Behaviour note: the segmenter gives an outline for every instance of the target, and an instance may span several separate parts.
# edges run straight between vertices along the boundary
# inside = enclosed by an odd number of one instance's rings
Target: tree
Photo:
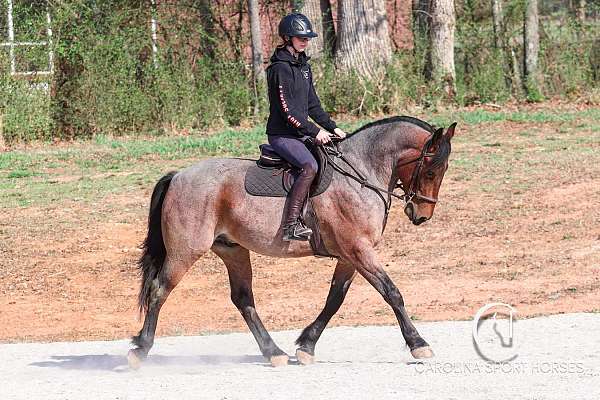
[[[335,31],[333,22],[331,5],[330,0],[294,0],[294,11],[300,12],[308,17],[311,21],[314,29],[319,36],[311,40],[311,44],[308,50],[312,57],[319,58],[323,56],[332,54],[335,44]]]
[[[422,66],[422,73],[427,80],[431,80],[431,63],[430,40],[429,41],[431,20],[430,7],[430,0],[413,0],[412,5],[412,28],[414,40],[413,54],[417,63]]]
[[[504,26],[502,6],[502,0],[491,0],[492,4],[492,10],[494,33],[494,44],[497,49],[502,49],[504,46]]]
[[[456,78],[454,60],[454,43],[455,19],[454,0],[431,0],[431,26],[430,33],[432,80],[443,90],[448,99],[453,99],[456,94],[455,80]]]
[[[520,64],[517,56],[517,52],[520,46],[516,37],[512,37],[508,40],[506,52],[509,59],[509,64],[511,69],[512,87],[512,91],[513,95],[520,96],[522,93],[523,84],[522,86],[521,71]]]
[[[586,10],[586,0],[579,0],[579,2],[577,12],[577,17],[581,24],[585,23],[586,15],[585,8]]]
[[[0,112],[0,152],[2,152],[6,150],[6,146],[4,138],[3,125],[3,116]]]
[[[257,115],[259,110],[259,97],[263,90],[265,78],[265,72],[263,68],[262,43],[262,36],[260,24],[260,18],[258,0],[248,0],[249,17],[250,21],[251,29],[252,55],[253,78],[255,99],[254,106],[254,114]]]
[[[416,38],[421,39],[428,34],[429,26],[429,12],[430,0],[413,0],[412,4],[413,14],[413,34]]]
[[[336,64],[342,69],[353,70],[362,76],[372,76],[391,59],[392,51],[389,36],[385,4],[385,0],[340,0],[338,14],[338,30],[337,47],[335,56]]]
[[[86,113],[77,106],[78,94],[81,87],[81,76],[84,70],[83,58],[80,52],[79,40],[77,36],[77,28],[84,25],[86,21],[83,10],[77,9],[72,9],[65,7],[58,7],[53,11],[60,16],[54,19],[54,28],[61,36],[57,35],[57,42],[55,54],[55,69],[52,78],[50,94],[51,102],[50,108],[55,137],[70,138],[76,137],[79,133],[92,131],[87,124]]]
[[[524,20],[524,27],[523,31],[524,37],[524,65],[525,89],[529,98],[537,100],[541,95],[539,86],[540,82],[538,67],[539,45],[539,17],[538,4],[537,0],[526,0],[526,4]]]
[[[199,13],[199,21],[202,28],[202,35],[199,49],[202,56],[206,56],[212,59],[215,57],[215,19],[212,10],[210,0],[195,0],[195,5]]]
[[[503,8],[502,4],[502,0],[491,0],[492,6],[492,12],[494,31],[494,43],[501,61],[506,85],[507,89],[511,91],[514,95],[518,95],[521,89],[521,83],[519,65],[516,61],[516,56],[512,45],[507,36],[506,25],[505,25]]]

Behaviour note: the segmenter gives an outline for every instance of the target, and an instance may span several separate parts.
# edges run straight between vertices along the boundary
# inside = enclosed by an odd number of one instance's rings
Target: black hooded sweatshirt
[[[311,69],[308,63],[309,58],[304,52],[300,53],[297,59],[285,48],[278,47],[270,59],[271,63],[267,70],[267,74],[270,110],[266,131],[268,135],[296,137],[310,136],[316,137],[320,129],[307,118],[310,117],[327,131],[332,132],[336,128],[336,124],[322,108],[320,101],[314,89]]]

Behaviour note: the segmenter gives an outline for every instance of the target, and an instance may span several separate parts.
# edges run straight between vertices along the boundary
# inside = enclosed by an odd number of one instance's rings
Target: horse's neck
[[[386,138],[386,134],[378,133],[373,130],[359,133],[350,137],[339,145],[340,150],[356,169],[365,175],[373,183],[386,188],[392,187],[394,183],[394,167],[397,155],[400,150],[396,148],[397,140]]]

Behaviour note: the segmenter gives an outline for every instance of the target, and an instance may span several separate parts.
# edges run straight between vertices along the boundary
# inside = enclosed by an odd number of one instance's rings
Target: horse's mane
[[[352,135],[356,134],[360,132],[369,128],[381,125],[397,122],[406,122],[411,123],[420,127],[433,134],[435,130],[434,126],[433,126],[426,122],[417,118],[409,116],[394,116],[392,117],[386,118],[368,123],[359,128],[352,133]]]
[[[382,125],[399,122],[407,122],[415,125],[427,131],[432,135],[435,133],[436,127],[435,127],[424,121],[414,117],[406,116],[394,116],[392,117],[386,118],[368,123],[354,131],[350,136],[353,136],[366,129]],[[449,141],[444,140],[440,142],[440,144],[431,162],[432,167],[435,168],[441,165],[448,157],[451,151],[451,146]]]

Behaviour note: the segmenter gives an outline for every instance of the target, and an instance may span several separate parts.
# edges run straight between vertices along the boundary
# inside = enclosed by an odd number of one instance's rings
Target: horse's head
[[[434,134],[429,136],[420,149],[420,155],[416,158],[414,149],[409,156],[402,157],[398,162],[396,168],[396,175],[399,179],[398,186],[404,190],[406,203],[404,211],[413,224],[419,225],[432,217],[437,200],[439,189],[448,166],[448,159],[451,149],[451,140],[454,134],[456,123],[454,123],[444,133],[442,128],[438,129]]]

